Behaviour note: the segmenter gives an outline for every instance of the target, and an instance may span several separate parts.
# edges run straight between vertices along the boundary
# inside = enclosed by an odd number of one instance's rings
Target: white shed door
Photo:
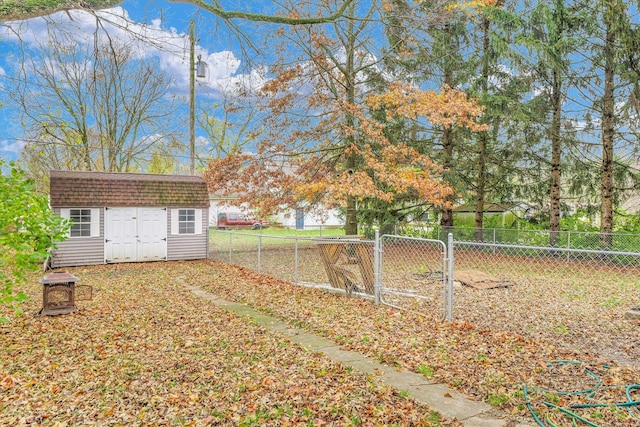
[[[154,208],[138,208],[138,261],[153,261],[166,259],[167,251],[167,210]]]
[[[167,253],[167,210],[160,208],[106,208],[105,213],[105,261],[109,263],[165,260]]]

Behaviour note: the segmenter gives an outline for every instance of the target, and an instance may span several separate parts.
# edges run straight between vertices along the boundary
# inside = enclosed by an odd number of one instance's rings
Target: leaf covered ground
[[[192,294],[175,278],[181,276],[203,286],[225,277],[227,287],[232,288],[239,284],[233,272],[204,262],[162,263],[101,266],[68,269],[94,290],[93,301],[77,303],[81,309],[77,314],[51,317],[35,316],[42,303],[41,288],[34,275],[25,291],[32,298],[23,306],[26,314],[0,326],[0,426],[50,425],[54,426],[211,425],[459,425],[456,421],[443,419],[429,408],[378,382],[375,377],[361,374],[332,361],[318,353],[306,351],[283,336],[269,331]]]
[[[620,366],[587,353],[563,350],[551,344],[495,329],[487,330],[467,322],[433,322],[415,314],[321,290],[301,287],[238,267],[207,261],[190,262],[111,265],[68,269],[94,288],[94,300],[78,304],[83,308],[74,316],[34,317],[42,300],[36,277],[25,291],[32,297],[24,307],[27,314],[0,327],[0,425],[368,425],[457,425],[456,421],[441,418],[401,392],[382,386],[375,377],[356,373],[313,352],[307,352],[276,333],[269,332],[194,295],[175,279],[200,287],[226,300],[241,302],[387,364],[415,371],[434,381],[448,384],[474,399],[487,401],[509,420],[532,420],[532,412],[559,425],[571,425],[559,408],[568,408],[599,426],[640,426],[639,418],[626,407],[610,406],[628,399],[640,400],[640,390],[625,387],[640,382],[640,371],[628,366]],[[570,405],[607,402],[609,407],[574,408]],[[565,394],[556,391],[585,391],[589,392]]]
[[[640,401],[640,389],[633,386],[640,383],[640,370],[628,365],[622,366],[587,351],[569,350],[550,341],[530,339],[513,332],[510,324],[489,329],[467,322],[433,322],[433,316],[426,318],[419,314],[375,305],[371,301],[327,294],[324,290],[302,288],[255,273],[250,270],[213,263],[218,278],[207,283],[198,283],[198,274],[195,270],[188,279],[222,298],[243,302],[335,341],[348,349],[357,351],[386,363],[421,373],[434,381],[447,384],[475,399],[487,402],[504,412],[511,420],[533,420],[533,414],[561,425],[563,421],[568,424],[574,416],[561,413],[561,408],[571,408],[574,413],[599,426],[640,426],[639,406],[628,406],[629,401]],[[522,304],[510,310],[530,311],[536,307]],[[572,405],[594,404],[593,408],[578,408],[573,411]],[[605,408],[598,405],[604,403],[611,405]],[[231,279],[235,285],[227,286]],[[481,310],[475,315],[482,317]]]

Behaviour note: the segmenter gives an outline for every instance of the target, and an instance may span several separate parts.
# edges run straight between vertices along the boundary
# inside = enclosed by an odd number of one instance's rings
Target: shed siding
[[[104,221],[105,217],[104,210],[100,210],[100,234],[96,237],[70,238],[58,244],[58,248],[54,252],[52,264],[53,268],[72,266],[104,264]],[[208,209],[202,209],[202,233],[195,235],[171,235],[171,207],[167,211],[167,261],[183,260],[204,259],[208,258],[208,225],[206,219],[208,215]],[[54,208],[55,213],[60,214],[60,208]]]
[[[100,231],[99,236],[95,237],[69,238],[62,242],[58,243],[58,248],[53,252],[52,265],[54,268],[70,266],[104,264],[104,211],[100,209]],[[60,214],[60,208],[54,208],[55,213]]]
[[[208,218],[208,209],[202,209],[202,230],[201,234],[189,235],[171,235],[171,209],[168,209],[168,221],[167,260],[173,261],[176,260],[181,260],[204,259],[208,257],[208,224],[206,219]]]
[[[146,208],[167,209],[166,260],[203,259],[208,258],[208,228],[209,202],[206,183],[202,177],[127,173],[62,171],[50,171],[50,205],[55,212],[69,214],[68,208],[88,208],[100,210],[99,235],[96,235],[95,224],[91,225],[91,237],[69,237],[66,241],[58,243],[58,248],[53,252],[52,267],[60,267],[99,264],[105,264],[105,207],[124,208]],[[171,209],[196,209],[196,225],[202,217],[200,234],[184,235],[171,235]],[[156,244],[145,239],[136,246],[134,236],[132,227],[120,232],[122,239],[128,239],[126,243],[136,247],[138,258],[140,254],[140,245]],[[146,217],[141,220],[144,237],[161,237],[158,228],[148,228],[150,223]],[[159,227],[158,218],[154,216],[154,227]],[[165,258],[164,253],[154,258]],[[134,226],[140,228],[140,223]]]

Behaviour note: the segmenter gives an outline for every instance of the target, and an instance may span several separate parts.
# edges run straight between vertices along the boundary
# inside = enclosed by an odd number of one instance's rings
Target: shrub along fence
[[[452,234],[455,241],[475,242],[512,245],[551,247],[565,249],[575,249],[605,251],[640,252],[640,235],[636,234],[603,233],[593,232],[562,231],[554,232],[547,230],[505,229],[494,228],[477,230],[469,227],[437,227],[430,229],[423,229],[413,228],[413,232],[422,237],[426,234],[438,240],[446,241],[448,234]]]
[[[637,364],[640,359],[640,342],[637,332],[640,321],[634,314],[640,302],[640,253],[634,251],[600,250],[499,243],[454,237],[451,232],[445,241],[440,240],[386,235],[370,240],[347,238],[336,239],[301,237],[286,237],[212,230],[210,255],[215,260],[244,266],[266,274],[300,284],[341,289],[349,294],[357,294],[398,308],[420,312],[428,323],[446,320],[466,321],[485,329],[513,332],[533,339],[544,339],[561,346],[596,352],[611,360]]]

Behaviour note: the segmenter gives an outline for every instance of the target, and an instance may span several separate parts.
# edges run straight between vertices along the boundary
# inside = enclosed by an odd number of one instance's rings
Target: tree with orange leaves
[[[284,208],[340,207],[345,211],[345,234],[358,234],[358,211],[377,203],[387,211],[406,204],[442,206],[453,190],[441,178],[442,170],[415,143],[408,135],[393,135],[399,121],[421,121],[444,127],[463,126],[475,131],[484,128],[475,122],[483,110],[462,91],[444,86],[439,92],[427,90],[385,75],[380,51],[370,52],[372,40],[364,37],[379,15],[376,4],[362,10],[353,3],[344,15],[360,19],[340,19],[333,24],[332,34],[319,27],[291,28],[281,30],[292,40],[296,40],[305,57],[294,65],[274,67],[276,76],[262,88],[261,97],[264,108],[270,112],[262,124],[265,130],[253,153],[243,152],[211,161],[205,173],[211,191],[238,197],[235,203],[247,203],[264,215],[272,214]],[[282,58],[281,64],[291,64],[291,49],[284,51],[287,61]]]

